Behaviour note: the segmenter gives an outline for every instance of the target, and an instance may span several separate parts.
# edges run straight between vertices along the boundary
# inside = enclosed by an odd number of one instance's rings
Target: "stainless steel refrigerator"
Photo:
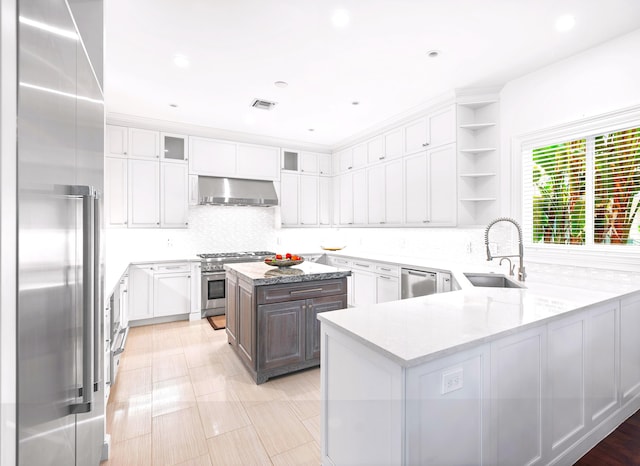
[[[17,384],[17,447],[18,465],[98,465],[104,445],[103,306],[102,202],[103,176],[104,104],[99,80],[77,30],[70,4],[64,0],[18,0],[17,169],[18,219]]]

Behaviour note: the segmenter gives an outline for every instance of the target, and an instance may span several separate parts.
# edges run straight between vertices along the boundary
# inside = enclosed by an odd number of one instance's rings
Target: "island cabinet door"
[[[258,370],[265,370],[299,363],[305,361],[304,340],[304,322],[306,303],[305,299],[288,302],[258,306],[258,353],[259,357]]]
[[[238,290],[237,299],[237,334],[236,332],[237,345],[240,351],[238,353],[248,366],[254,369],[256,368],[256,326],[254,298],[252,285],[246,283],[240,279],[237,289]]]
[[[227,272],[226,277],[226,332],[228,337],[228,341],[232,346],[236,346],[237,342],[237,304],[237,277],[235,274]]]
[[[323,312],[343,309],[347,309],[347,294],[311,299],[306,300],[306,360],[312,360],[320,357],[321,335],[321,327],[320,322],[317,318],[318,314]]]

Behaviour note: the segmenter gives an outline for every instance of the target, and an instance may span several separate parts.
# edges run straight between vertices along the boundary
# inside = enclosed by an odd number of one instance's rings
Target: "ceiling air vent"
[[[271,110],[276,104],[276,102],[273,102],[265,100],[258,99],[254,99],[253,104],[252,102],[252,107],[260,109],[269,110]]]

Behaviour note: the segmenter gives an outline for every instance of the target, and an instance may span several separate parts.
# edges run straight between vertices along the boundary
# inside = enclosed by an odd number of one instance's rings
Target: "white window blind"
[[[523,167],[524,223],[527,242],[536,245],[562,245],[597,247],[605,244],[620,245],[640,245],[640,126],[610,132],[588,135],[542,144],[533,144],[523,150]]]

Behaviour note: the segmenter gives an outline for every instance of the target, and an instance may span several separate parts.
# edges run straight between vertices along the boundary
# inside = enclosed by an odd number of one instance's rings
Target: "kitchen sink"
[[[503,275],[490,273],[464,273],[465,277],[476,287],[486,287],[509,288],[525,288],[524,285],[516,281],[510,279]]]

